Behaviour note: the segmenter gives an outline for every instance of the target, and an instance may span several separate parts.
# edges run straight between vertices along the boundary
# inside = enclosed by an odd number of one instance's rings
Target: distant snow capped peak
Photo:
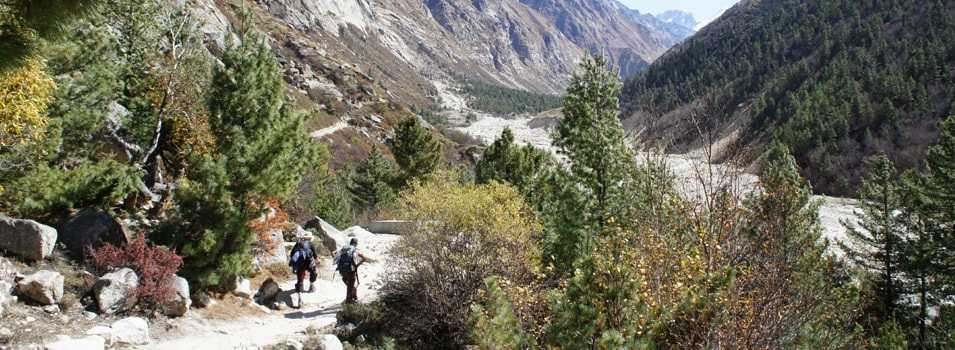
[[[679,10],[669,10],[654,16],[664,22],[679,25],[685,28],[691,29],[695,29],[699,23],[694,17],[693,15],[687,12]]]

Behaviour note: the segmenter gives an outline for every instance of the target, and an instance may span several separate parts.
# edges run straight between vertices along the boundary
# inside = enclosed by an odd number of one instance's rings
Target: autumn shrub
[[[390,332],[399,343],[411,347],[438,348],[459,348],[465,345],[469,338],[470,305],[476,301],[486,278],[497,275],[516,284],[531,285],[540,277],[540,253],[536,244],[539,240],[540,226],[516,189],[499,183],[485,185],[461,184],[449,174],[439,174],[426,183],[415,183],[398,198],[396,212],[400,218],[417,222],[418,229],[402,238],[393,249],[394,265],[387,274],[381,291],[385,317]]]
[[[146,310],[155,310],[174,296],[176,292],[172,282],[174,277],[182,264],[182,258],[175,253],[161,246],[150,245],[146,241],[144,235],[140,234],[137,238],[125,245],[119,246],[108,244],[90,252],[91,259],[98,271],[105,272],[120,268],[129,268],[136,272],[139,279],[139,286],[135,292],[138,302],[138,306]]]

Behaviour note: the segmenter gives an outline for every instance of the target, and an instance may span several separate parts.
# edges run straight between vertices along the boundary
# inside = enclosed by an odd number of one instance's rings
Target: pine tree
[[[354,174],[351,179],[349,189],[358,204],[365,210],[371,209],[382,203],[387,203],[395,198],[395,186],[397,179],[397,171],[392,161],[388,160],[376,147],[371,153],[355,170]]]
[[[611,217],[617,216],[617,220],[621,220],[622,209],[628,206],[624,199],[632,181],[635,160],[632,151],[627,144],[624,131],[619,118],[619,98],[622,85],[615,70],[606,70],[607,60],[601,56],[586,59],[580,64],[581,71],[571,78],[563,104],[564,117],[558,125],[554,140],[554,146],[569,159],[571,176],[582,186],[592,203],[584,211],[594,228],[600,228]]]
[[[512,131],[506,127],[499,138],[486,149],[482,157],[475,167],[477,183],[488,183],[492,181],[500,181],[510,183],[525,193],[531,189],[538,177],[552,165],[553,161],[550,155],[530,145],[520,147],[514,144],[514,137]]]
[[[563,204],[551,203],[542,205],[552,208],[564,208],[576,213],[574,221],[558,225],[546,224],[553,221],[566,221],[567,212],[548,211],[553,215],[544,215],[545,226],[556,227],[556,231],[549,231],[545,251],[556,264],[556,273],[567,273],[581,252],[586,252],[593,248],[593,232],[601,232],[607,220],[614,219],[621,223],[630,223],[631,197],[633,193],[635,162],[632,151],[627,144],[623,128],[619,118],[619,99],[621,84],[615,71],[606,69],[607,61],[602,57],[586,58],[580,65],[581,72],[572,77],[563,102],[563,118],[557,127],[553,143],[559,153],[567,157],[570,166],[566,176],[560,176],[561,171],[550,177],[551,188],[560,189],[554,199],[571,201]]]
[[[12,0],[0,3],[0,73],[18,67],[37,54],[39,43],[42,39],[47,40],[57,38],[68,24],[88,13],[98,4],[101,0],[69,0],[65,1],[37,0]]]
[[[402,188],[414,180],[433,173],[438,167],[441,156],[441,145],[431,132],[421,125],[417,117],[408,115],[395,126],[395,135],[390,144],[391,150],[402,173],[399,183]]]
[[[184,260],[183,273],[201,289],[210,288],[248,273],[251,267],[251,246],[257,238],[247,223],[261,214],[265,201],[272,199],[285,199],[295,190],[306,169],[316,166],[318,151],[305,131],[303,115],[290,112],[285,102],[284,88],[276,60],[261,36],[251,30],[251,24],[246,22],[240,30],[242,40],[240,45],[230,44],[222,59],[223,65],[215,70],[210,91],[211,130],[216,136],[216,154],[198,159],[187,180],[177,191],[178,207],[166,222],[162,236],[182,253]]]
[[[921,197],[924,201],[921,214],[933,223],[932,234],[934,240],[938,245],[935,250],[938,254],[934,268],[942,279],[936,282],[941,286],[941,296],[950,296],[955,295],[955,228],[955,185],[955,129],[955,115],[944,120],[939,126],[940,132],[938,144],[930,148],[927,154],[925,167],[926,177],[920,192]]]
[[[519,318],[515,314],[512,304],[500,287],[500,278],[492,277],[485,280],[485,302],[472,305],[473,340],[481,350],[510,349],[536,349],[536,342],[523,331]]]
[[[639,299],[640,284],[639,278],[630,262],[636,259],[631,233],[609,222],[599,236],[593,250],[577,261],[573,275],[567,282],[567,287],[553,296],[551,309],[553,320],[548,330],[548,344],[557,348],[578,349],[635,349],[652,348],[647,327],[650,323],[647,305]]]
[[[882,306],[882,319],[894,319],[896,306],[902,293],[901,284],[901,261],[904,255],[902,243],[904,235],[898,212],[901,208],[901,189],[896,169],[888,157],[883,154],[871,159],[869,174],[864,180],[860,188],[860,209],[858,213],[860,220],[857,227],[853,222],[843,222],[847,229],[849,242],[837,241],[838,246],[845,252],[847,257],[858,266],[876,275],[878,293]]]

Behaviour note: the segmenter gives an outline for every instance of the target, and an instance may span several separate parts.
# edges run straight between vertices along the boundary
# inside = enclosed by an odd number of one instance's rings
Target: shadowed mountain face
[[[661,144],[676,152],[690,151],[715,141],[724,158],[739,154],[752,161],[761,153],[762,146],[775,139],[785,143],[794,151],[802,171],[818,191],[835,194],[852,194],[863,171],[865,157],[884,152],[903,169],[919,165],[927,148],[937,138],[936,122],[952,113],[955,77],[950,67],[955,55],[955,3],[940,1],[917,2],[900,0],[870,2],[850,0],[811,2],[792,0],[750,0],[741,2],[715,21],[656,61],[648,70],[628,82],[624,93],[625,124],[646,142]]]
[[[633,20],[628,14],[630,10],[613,0],[260,0],[247,4],[264,15],[259,21],[261,29],[274,38],[282,40],[296,38],[300,45],[314,48],[315,54],[354,65],[397,95],[419,104],[434,95],[432,81],[462,78],[478,79],[498,85],[544,93],[560,93],[580,58],[588,52],[599,52],[610,56],[624,76],[630,76],[644,69],[674,43],[668,34]],[[217,0],[196,0],[200,7],[223,10],[229,5]]]

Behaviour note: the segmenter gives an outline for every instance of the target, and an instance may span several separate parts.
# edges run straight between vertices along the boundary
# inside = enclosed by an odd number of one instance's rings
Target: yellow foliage
[[[438,174],[434,179],[424,183],[415,183],[399,197],[396,208],[397,214],[403,218],[419,223],[420,227],[417,237],[432,242],[423,242],[437,247],[467,244],[475,251],[486,253],[481,259],[487,259],[484,263],[503,266],[525,276],[503,276],[515,280],[531,280],[540,272],[540,253],[537,247],[541,226],[519,192],[511,186],[498,183],[484,185],[460,184],[447,174]],[[417,240],[413,238],[404,241],[412,242]]]
[[[52,93],[55,87],[54,81],[44,70],[44,64],[37,58],[26,60],[25,64],[0,76],[0,147],[16,145],[38,138],[47,124],[46,111],[48,105],[52,100]]]

